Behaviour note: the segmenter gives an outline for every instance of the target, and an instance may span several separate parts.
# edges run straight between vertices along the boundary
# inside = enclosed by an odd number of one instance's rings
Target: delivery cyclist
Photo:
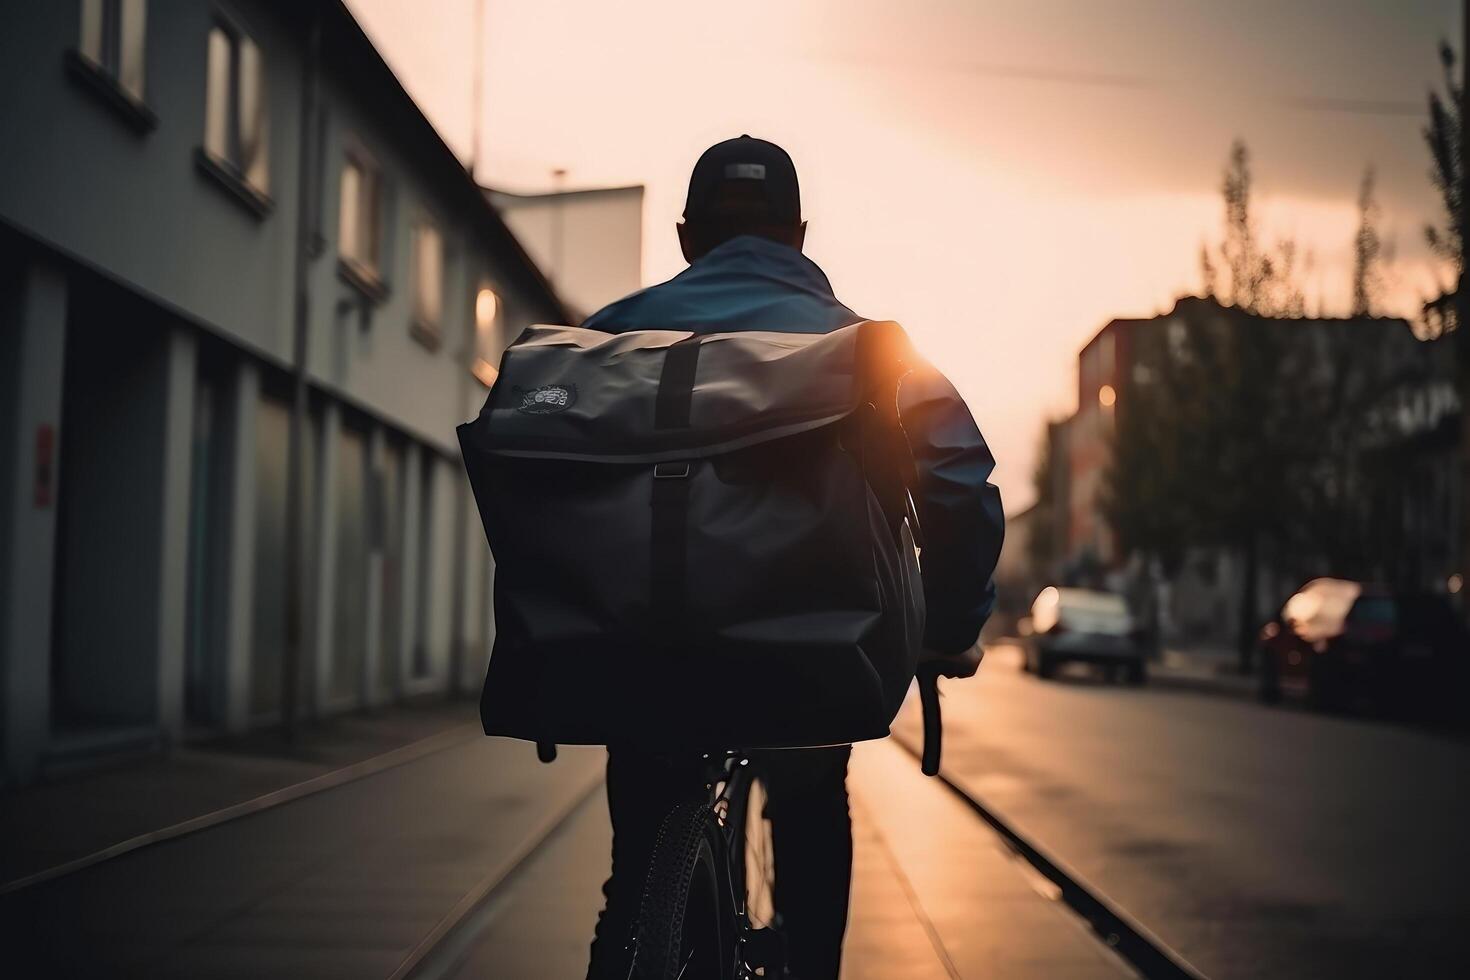
[[[836,299],[825,274],[802,253],[806,223],[801,220],[797,176],[790,155],[772,143],[742,135],[709,148],[695,164],[678,236],[689,268],[669,281],[621,299],[590,316],[583,326],[605,332],[654,329],[715,333],[754,330],[824,333],[864,320]],[[988,482],[995,463],[969,411],[953,386],[933,367],[924,366],[904,378],[899,395],[900,413],[918,472],[917,512],[924,534],[923,579],[927,613],[925,643],[934,670],[951,677],[972,676],[979,665],[978,634],[994,603],[992,576],[1002,542],[1003,520],[999,491]],[[800,980],[837,980],[847,915],[853,850],[845,780],[851,746],[761,752],[757,760],[766,787],[776,860],[775,906],[787,939],[789,973]],[[659,823],[672,804],[703,784],[697,760],[667,758],[633,747],[609,746],[607,788],[613,832],[613,867],[593,945],[589,978],[625,980],[629,972],[626,940],[638,911],[642,885]]]

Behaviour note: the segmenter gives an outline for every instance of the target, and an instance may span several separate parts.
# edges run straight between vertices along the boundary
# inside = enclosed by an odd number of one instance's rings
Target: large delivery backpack
[[[913,465],[897,414],[896,389],[911,360],[909,343],[896,323],[864,321],[827,334],[645,331],[617,334],[560,326],[531,326],[507,349],[480,417],[458,428],[463,455],[493,556],[496,636],[480,706],[485,732],[547,743],[632,743],[676,751],[833,744],[885,736],[915,671],[924,618],[910,489]]]

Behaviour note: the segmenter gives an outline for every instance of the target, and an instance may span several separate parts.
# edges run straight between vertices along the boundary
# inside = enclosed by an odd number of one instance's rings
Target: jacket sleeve
[[[898,393],[899,413],[916,466],[918,483],[915,503],[924,543],[921,562],[927,612],[925,642],[930,649],[945,654],[961,652],[974,643],[996,600],[993,577],[1004,535],[1004,520],[999,490],[989,482],[996,463],[967,406],[953,385],[934,367],[922,363],[903,380]]]

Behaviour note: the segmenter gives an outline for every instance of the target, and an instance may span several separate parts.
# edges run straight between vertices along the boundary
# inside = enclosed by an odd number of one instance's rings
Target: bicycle
[[[784,976],[784,947],[778,930],[752,913],[752,906],[768,898],[764,866],[770,853],[768,825],[750,799],[754,774],[749,755],[739,750],[706,757],[709,798],[702,802],[675,805],[663,819],[650,861],[634,933],[630,980],[749,980]],[[938,773],[941,744],[941,723],[936,673],[922,670],[918,677],[924,724],[923,772],[930,777]],[[753,879],[749,873],[752,854],[756,856],[761,874]]]

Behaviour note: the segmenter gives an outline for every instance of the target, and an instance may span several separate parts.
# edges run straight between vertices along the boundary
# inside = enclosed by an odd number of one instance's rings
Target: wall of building
[[[0,90],[0,113],[24,150],[0,155],[0,373],[6,394],[1,410],[0,619],[0,739],[6,783],[95,759],[109,752],[279,721],[287,676],[287,487],[304,58],[303,5],[251,0],[207,4],[160,0],[147,4],[145,104],[157,122],[140,128],[70,66],[80,30],[78,1],[19,6],[0,35],[0,61],[30,83]],[[301,524],[303,644],[295,690],[307,717],[477,684],[492,643],[491,560],[458,461],[454,425],[477,412],[487,390],[469,371],[477,352],[494,355],[529,322],[561,319],[559,302],[337,4],[319,3],[329,22],[321,88],[319,200],[308,225],[308,385]],[[248,205],[196,158],[203,134],[207,35],[220,16],[260,46],[269,108],[269,206]],[[382,229],[384,289],[368,292],[341,274],[340,171],[348,143],[370,150],[387,187]],[[443,234],[442,314],[437,339],[413,330],[412,228],[429,215]],[[494,321],[476,323],[476,294],[488,287],[499,297]]]
[[[491,191],[492,202],[500,209],[510,227],[549,276],[569,305],[585,316],[641,287],[643,187],[634,186],[539,195],[520,195]]]
[[[1254,605],[1258,617],[1269,615],[1303,580],[1320,575],[1344,575],[1442,591],[1457,561],[1452,540],[1437,529],[1454,526],[1460,475],[1452,440],[1460,407],[1454,392],[1451,348],[1418,341],[1401,319],[1297,319],[1269,325],[1291,334],[1283,355],[1302,399],[1321,399],[1334,393],[1341,408],[1321,440],[1342,449],[1337,464],[1358,483],[1341,488],[1342,512],[1324,510],[1317,541],[1304,544],[1265,540]],[[1062,578],[1119,589],[1130,588],[1142,564],[1120,550],[1101,505],[1116,411],[1125,405],[1135,385],[1148,377],[1152,358],[1185,341],[1190,330],[1233,325],[1246,316],[1207,299],[1185,297],[1167,314],[1145,320],[1114,320],[1105,325],[1078,354],[1078,410],[1052,429],[1054,493],[1069,504],[1052,519],[1066,546],[1060,560]],[[1166,642],[1228,646],[1235,642],[1245,577],[1237,549],[1195,543],[1167,584],[1162,625]],[[1363,539],[1343,548],[1335,524],[1350,528]],[[1357,466],[1357,453],[1372,456],[1371,466]]]
[[[0,117],[25,151],[0,153],[0,217],[91,267],[103,269],[164,305],[205,322],[244,346],[285,362],[290,352],[291,292],[297,198],[293,178],[299,151],[300,50],[267,8],[251,3],[221,4],[256,37],[265,59],[270,125],[269,159],[271,214],[258,218],[199,168],[195,158],[204,134],[206,46],[215,6],[184,0],[156,0],[148,4],[146,101],[158,118],[154,129],[138,133],[67,67],[66,52],[80,43],[80,1],[19,4],[6,11],[6,30],[0,33],[0,61],[20,83],[0,90]]]
[[[3,543],[4,590],[0,592],[4,633],[0,638],[0,690],[6,700],[0,713],[0,748],[4,749],[6,779],[24,778],[33,773],[51,735],[50,684],[51,616],[57,530],[56,471],[61,441],[61,400],[67,297],[65,278],[54,265],[25,261],[22,254],[0,247],[9,267],[0,272],[0,278],[12,292],[5,297],[1,367],[8,404],[6,416],[12,427],[6,434],[7,457],[0,468],[6,479]]]

